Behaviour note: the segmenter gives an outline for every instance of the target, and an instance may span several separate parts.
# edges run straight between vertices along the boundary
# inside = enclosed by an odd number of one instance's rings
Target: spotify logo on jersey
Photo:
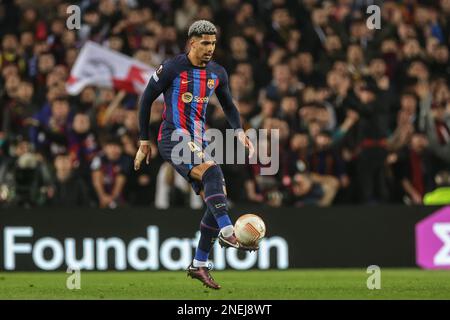
[[[185,92],[187,93],[182,94],[181,98],[184,103],[189,103],[193,101],[193,102],[200,103],[208,103],[209,101],[209,97],[207,96],[204,97],[194,96],[189,92]]]
[[[189,92],[185,92],[187,93],[182,94],[182,101],[186,103],[190,103],[192,101],[193,97],[193,95]]]

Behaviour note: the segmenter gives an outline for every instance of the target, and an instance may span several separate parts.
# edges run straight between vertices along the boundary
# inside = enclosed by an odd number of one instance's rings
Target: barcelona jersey
[[[231,95],[228,86],[228,77],[224,68],[212,60],[204,67],[193,66],[186,54],[180,54],[163,63],[152,75],[146,89],[147,94],[152,94],[153,97],[148,99],[148,103],[153,102],[155,95],[164,94],[164,103],[163,122],[160,129],[158,140],[160,140],[162,130],[181,130],[197,140],[203,136],[205,128],[205,120],[207,105],[213,93],[215,92],[231,125],[235,129],[240,128],[240,122],[239,115],[232,101]],[[141,125],[141,140],[148,140],[148,134],[144,122]],[[146,117],[141,115],[140,120],[146,121]],[[141,107],[141,112],[145,111],[145,105]],[[145,91],[143,99],[145,99],[146,92]]]

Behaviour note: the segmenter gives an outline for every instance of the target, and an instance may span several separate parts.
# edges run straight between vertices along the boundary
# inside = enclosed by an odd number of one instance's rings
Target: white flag
[[[114,88],[120,90],[124,90],[130,93],[141,94],[144,90],[149,79],[155,69],[137,60],[88,40],[81,50],[73,67],[66,85],[67,92],[72,95],[78,95],[86,86],[93,85],[101,87]]]

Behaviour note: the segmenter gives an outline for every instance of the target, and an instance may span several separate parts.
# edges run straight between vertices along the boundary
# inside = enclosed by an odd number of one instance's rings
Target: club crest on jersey
[[[193,97],[192,93],[188,92],[184,93],[183,93],[181,98],[184,103],[190,103],[192,101]]]
[[[208,79],[207,85],[209,89],[212,89],[214,87],[215,83],[214,79]]]

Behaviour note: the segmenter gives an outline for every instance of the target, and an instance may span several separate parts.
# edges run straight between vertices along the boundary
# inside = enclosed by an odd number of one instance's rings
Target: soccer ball
[[[254,214],[246,214],[239,217],[236,222],[234,228],[235,235],[240,243],[244,245],[253,245],[257,244],[265,235],[266,229],[264,221],[258,216]]]

